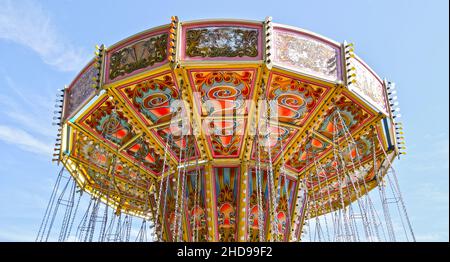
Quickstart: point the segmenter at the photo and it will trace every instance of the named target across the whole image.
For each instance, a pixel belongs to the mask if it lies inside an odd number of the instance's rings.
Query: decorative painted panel
[[[118,109],[106,96],[89,112],[80,120],[82,125],[90,130],[99,137],[103,138],[114,146],[121,146],[135,136],[132,125],[128,122],[128,118],[124,116],[123,112]]]
[[[262,229],[263,240],[265,240],[266,235],[265,230],[267,226],[268,211],[269,209],[268,203],[270,191],[268,185],[268,179],[266,170],[261,170],[258,174],[258,170],[254,168],[249,169],[248,182],[247,205],[247,216],[248,234],[249,236],[248,241],[253,242],[260,242],[260,230]],[[261,220],[260,222],[259,215],[261,213]],[[260,210],[258,209],[260,206]]]
[[[279,28],[275,28],[274,33],[274,62],[278,64],[292,68],[295,70],[303,72],[327,80],[336,81],[341,79],[340,58],[340,50],[339,46],[305,33]]]
[[[280,184],[278,185],[280,190],[280,196],[276,210],[276,235],[277,241],[284,242],[288,240],[287,237],[289,233],[292,216],[293,205],[297,181],[289,176],[281,174],[278,180]]]
[[[74,132],[73,137],[73,143],[71,152],[71,156],[82,162],[88,163],[93,166],[106,172],[112,162],[111,155],[104,146],[102,146],[99,142],[92,140],[78,132]]]
[[[297,172],[301,171],[306,167],[314,164],[314,159],[319,157],[327,151],[330,147],[330,143],[316,136],[310,136],[306,141],[301,144],[291,156],[286,163],[287,167]]]
[[[141,137],[132,142],[125,150],[125,153],[132,158],[133,162],[148,170],[156,175],[160,175],[163,169],[164,162],[163,157],[158,154],[150,145],[147,140]],[[167,166],[166,169],[167,171]]]
[[[326,184],[330,181],[336,176],[337,172],[338,163],[334,158],[332,159],[328,159],[324,161],[326,162],[316,162],[311,170],[304,175],[305,183],[308,188],[310,188],[314,186],[321,186]]]
[[[207,224],[206,199],[205,188],[205,182],[204,169],[200,167],[199,169],[191,170],[186,173],[185,196],[186,201],[185,214],[186,220],[188,227],[188,231],[189,241],[200,242],[206,242],[208,237]]]
[[[81,162],[90,166],[101,173],[107,173],[110,169],[114,174],[115,176],[121,179],[130,181],[133,180],[133,182],[129,182],[141,186],[146,186],[148,182],[144,176],[140,175],[138,171],[131,168],[125,163],[124,163],[115,155],[107,149],[100,143],[86,136],[79,132],[73,134],[74,141],[72,151],[70,157],[75,159],[79,162]]]
[[[241,24],[227,24],[219,23],[216,25],[188,25],[183,28],[183,38],[185,41],[182,50],[182,58],[188,60],[259,60],[262,58],[261,49],[261,41],[262,37],[261,33],[262,26]]]
[[[167,62],[168,38],[168,32],[155,32],[132,39],[125,43],[107,52],[106,75],[106,82],[112,82],[123,78],[158,66],[166,62]]]
[[[240,153],[242,146],[245,131],[246,127],[246,119],[234,119],[207,119],[203,121],[204,129],[207,133],[206,138],[208,145],[212,153],[213,157],[220,158],[227,158],[238,157]]]
[[[326,197],[331,194],[338,192],[339,189],[345,189],[344,194],[348,195],[350,190],[354,190],[354,186],[359,187],[363,187],[365,182],[364,181],[368,182],[374,178],[372,170],[373,162],[373,155],[375,151],[377,155],[381,154],[381,146],[378,142],[374,150],[372,140],[373,134],[369,133],[369,134],[361,136],[355,140],[356,146],[351,143],[341,148],[342,152],[342,158],[336,159],[327,159],[323,162],[318,162],[305,176],[306,184],[309,188],[319,186],[320,190],[315,197],[317,198]],[[341,171],[346,169],[346,175],[344,178]],[[341,177],[337,178],[338,170]],[[376,166],[380,166],[378,162]],[[337,179],[340,179],[340,183]]]
[[[72,160],[76,161],[77,170],[82,171],[87,178],[87,186],[104,195],[104,197],[110,201],[115,201],[122,196],[129,200],[126,202],[122,203],[123,207],[143,210],[146,199],[147,191],[150,181],[137,170],[131,167],[116,157],[101,144],[79,133],[74,136],[74,141],[72,152],[70,156]]]
[[[374,116],[368,112],[359,104],[355,101],[351,99],[343,93],[335,98],[334,105],[327,110],[326,116],[321,122],[318,129],[318,132],[326,137],[331,140],[333,140],[333,134],[337,140],[337,138],[342,138],[344,134],[345,129],[353,133],[358,128],[364,125]]]
[[[356,146],[350,143],[342,150],[343,156],[343,160],[348,168],[354,165],[360,163],[369,158],[373,155],[373,142],[371,137],[367,136],[362,136],[355,140]],[[376,143],[377,150],[381,144]]]
[[[252,156],[252,160],[258,160],[262,162],[269,162],[269,147],[270,149],[272,163],[276,161],[298,131],[298,130],[293,128],[276,125],[271,125],[267,126],[262,125],[261,128],[259,137],[260,149],[259,153],[256,148],[256,143],[253,143]],[[262,120],[260,120],[260,123],[263,123]]]
[[[349,85],[350,89],[360,95],[370,103],[374,105],[385,114],[387,113],[387,107],[386,102],[387,100],[385,92],[385,88],[383,82],[365,65],[361,61],[357,59],[351,58],[351,65],[355,67],[356,82]]]
[[[195,102],[196,101],[197,107],[203,116],[243,115],[248,113],[249,101],[252,97],[254,86],[256,71],[255,69],[223,70],[190,70],[189,73],[191,85],[193,89]]]
[[[278,121],[284,122],[296,125],[302,125],[309,117],[312,112],[319,106],[323,99],[330,90],[329,87],[314,83],[301,79],[293,78],[289,76],[276,73],[272,73],[269,79],[268,88],[266,92],[267,99],[276,101],[278,116]],[[262,115],[266,114],[263,110]]]
[[[181,132],[177,126],[167,126],[163,127],[160,127],[152,130],[152,132],[157,138],[164,146],[168,143],[168,148],[173,158],[180,162],[180,153],[182,161],[195,159],[199,156],[196,138],[194,135],[189,135],[181,136]]]
[[[139,179],[140,175],[129,167],[123,164],[119,163],[117,167],[118,168],[117,173],[113,176],[113,180],[117,190],[123,198],[128,199],[124,204],[123,209],[127,209],[126,205],[133,209],[138,210],[140,209],[143,210],[145,204],[150,200],[145,198],[149,197],[148,195],[148,184],[142,184],[143,181]]]
[[[349,132],[354,133],[359,128],[367,123],[373,116],[357,103],[344,94],[337,96],[333,106],[328,109],[324,118],[319,121],[318,129],[318,133],[326,138],[330,141],[336,140],[335,142],[341,141],[345,139],[345,132]],[[314,158],[318,158],[330,148],[330,143],[318,136],[314,136],[307,139],[291,157],[286,164],[292,169],[298,172],[302,170],[307,166],[314,164]]]
[[[175,100],[181,100],[180,93],[172,73],[164,72],[164,73],[156,75],[136,83],[132,83],[125,86],[118,87],[117,89],[119,93],[140,118],[148,125],[155,124],[159,124],[170,121],[174,115],[176,110],[173,109]]]
[[[214,167],[215,188],[217,196],[216,200],[217,214],[217,224],[219,239],[222,242],[232,242],[237,241],[237,231],[239,203],[239,195],[240,167]]]
[[[361,192],[367,188],[367,184],[374,179],[373,165],[365,165],[357,170],[357,172],[350,172],[349,176],[343,177],[342,173],[340,177],[335,176],[331,179],[329,179],[330,182],[326,184],[322,184],[313,196],[316,199],[315,204],[319,207],[326,208],[335,207],[335,205],[339,205],[342,203],[339,203],[341,197],[347,200],[349,200],[351,195],[355,193],[355,188]],[[316,201],[321,199],[321,198],[332,199],[327,201]],[[378,166],[382,163],[377,159],[377,164]],[[319,203],[323,203],[320,205]]]
[[[73,116],[86,103],[92,98],[95,94],[96,89],[91,86],[94,84],[93,78],[97,76],[99,71],[98,68],[94,67],[94,63],[90,63],[77,77],[67,89],[66,88],[64,99],[64,108],[63,121]]]
[[[164,179],[163,186],[164,197],[160,197],[164,200],[160,202],[161,217],[162,217],[164,221],[164,234],[166,238],[166,242],[173,242],[173,233],[175,229],[176,222],[175,221],[175,212],[176,196],[177,192],[175,191],[177,187],[176,186],[174,175],[170,175],[168,178]]]
[[[88,181],[90,181],[89,186],[99,192],[103,192],[103,190],[108,191],[108,190],[112,191],[111,194],[111,198],[118,194],[115,188],[111,178],[106,175],[106,173],[100,171],[90,167],[89,165],[86,165],[82,164],[84,165],[79,165],[79,170],[83,169],[88,177],[89,177]]]
[[[148,196],[146,188],[141,186],[136,185],[133,181],[127,181],[118,176],[108,177],[106,174],[92,168],[88,165],[84,165],[80,168],[86,171],[87,176],[95,183],[89,185],[91,189],[103,194],[104,198],[116,205],[120,204],[122,210],[141,210],[148,209],[150,204],[153,200],[151,196]],[[127,199],[127,201],[120,201],[123,199]]]

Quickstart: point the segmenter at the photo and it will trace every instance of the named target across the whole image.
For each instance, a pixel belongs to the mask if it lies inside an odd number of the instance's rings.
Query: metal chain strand
[[[172,140],[172,136],[170,135],[169,135],[166,140],[166,143],[164,149],[163,168],[161,174],[161,180],[160,182],[158,195],[156,207],[155,226],[155,230],[158,230],[160,227],[159,220],[159,216],[161,201],[161,197],[162,191],[166,165],[167,154],[168,146],[171,140]],[[164,222],[164,218],[163,218],[160,220]],[[166,175],[169,176],[169,174]]]

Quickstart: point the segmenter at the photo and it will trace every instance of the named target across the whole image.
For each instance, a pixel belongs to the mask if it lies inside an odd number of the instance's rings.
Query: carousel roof
[[[157,192],[160,179],[176,173],[178,169],[199,170],[208,176],[227,168],[236,173],[234,191],[242,195],[256,169],[270,167],[271,172],[285,175],[284,182],[287,186],[287,208],[295,212],[294,204],[301,185],[314,195],[316,207],[310,216],[323,214],[340,205],[334,196],[347,187],[344,206],[359,196],[352,186],[356,178],[364,180],[365,192],[376,186],[375,171],[399,154],[398,145],[390,103],[389,82],[380,78],[362,59],[355,55],[353,44],[338,42],[300,28],[273,23],[270,18],[263,21],[229,20],[218,19],[181,22],[174,16],[171,23],[147,30],[125,39],[109,47],[99,46],[95,56],[64,91],[62,120],[62,142],[56,159],[63,163],[84,190],[103,197],[111,206],[132,214],[143,215],[148,190]],[[336,162],[341,160],[348,169],[357,162],[359,172],[353,171],[343,186],[337,182]],[[223,185],[214,179],[205,184],[205,199],[218,199]],[[342,148],[342,159],[336,160],[335,147]],[[150,206],[156,206],[156,197],[151,197]],[[267,146],[268,150],[257,150],[260,144]],[[267,126],[258,125],[267,119],[271,124]],[[327,200],[336,201],[328,207],[324,204]],[[241,199],[235,200],[244,205],[247,200]]]

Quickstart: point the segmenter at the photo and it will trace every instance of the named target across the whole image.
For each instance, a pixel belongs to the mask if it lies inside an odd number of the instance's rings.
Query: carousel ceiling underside
[[[124,212],[140,215],[150,207],[153,216],[162,216],[167,225],[172,224],[176,185],[168,185],[166,214],[162,215],[156,206],[160,186],[174,181],[165,177],[175,176],[183,169],[186,199],[196,192],[200,199],[197,206],[186,200],[186,218],[182,226],[186,228],[186,241],[198,237],[220,240],[258,240],[261,225],[255,221],[256,170],[264,170],[262,189],[266,191],[267,172],[274,172],[275,183],[280,183],[279,221],[284,221],[282,213],[297,214],[298,199],[305,188],[309,199],[314,198],[315,209],[308,216],[315,216],[342,207],[338,194],[344,194],[345,205],[358,197],[355,185],[367,191],[376,186],[373,166],[382,166],[388,153],[390,157],[397,154],[385,83],[359,58],[353,54],[352,47],[297,28],[275,24],[268,20],[263,22],[218,20],[186,22],[173,20],[171,24],[145,31],[100,51],[97,57],[88,64],[65,91],[62,121],[62,143],[59,158],[84,190],[103,197],[110,205]],[[294,218],[289,226],[279,226],[280,239],[297,235]],[[194,216],[203,218],[193,234],[191,221]],[[340,180],[338,167],[348,170],[349,177]],[[336,160],[337,147],[342,157]],[[169,240],[173,230],[167,230]],[[239,232],[243,226],[246,233]]]

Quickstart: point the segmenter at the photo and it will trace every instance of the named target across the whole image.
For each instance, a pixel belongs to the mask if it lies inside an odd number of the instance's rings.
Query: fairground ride
[[[353,44],[337,42],[306,30],[274,23],[268,18],[263,21],[225,20],[220,19],[182,22],[172,16],[171,23],[147,30],[125,39],[109,47],[97,46],[95,56],[69,85],[58,93],[54,120],[59,130],[53,159],[62,166],[37,236],[36,241],[343,241],[415,241],[392,161],[404,153],[404,144],[393,82],[380,78],[362,59],[355,55]],[[138,233],[132,237],[132,220],[139,225]],[[82,198],[88,199],[86,204],[79,204]]]

